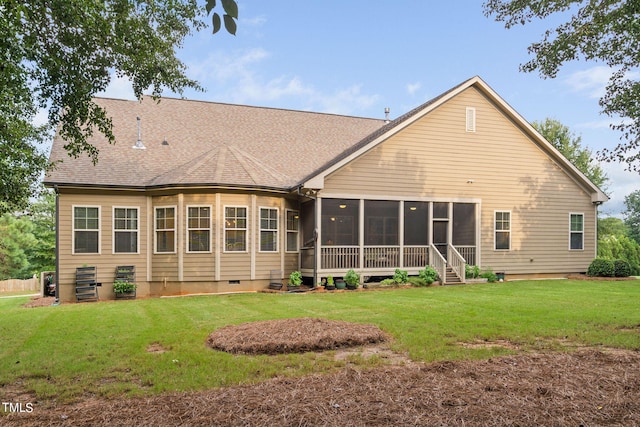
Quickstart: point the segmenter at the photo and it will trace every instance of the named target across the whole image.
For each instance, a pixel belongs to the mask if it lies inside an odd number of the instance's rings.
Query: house
[[[364,276],[389,276],[399,267],[414,275],[428,263],[443,272],[448,266],[464,279],[464,263],[506,272],[509,277],[558,276],[585,271],[596,254],[596,210],[608,197],[584,176],[480,78],[475,76],[393,121],[176,99],[134,101],[97,99],[112,117],[116,144],[110,145],[100,135],[89,141],[99,148],[99,162],[94,166],[88,157],[70,158],[63,149],[64,141],[56,136],[49,159],[58,166],[46,176],[45,183],[58,191],[58,263],[60,300],[74,301],[75,270],[83,266],[95,266],[101,299],[113,298],[114,269],[119,265],[135,265],[138,295],[148,296],[257,290],[266,288],[271,280],[284,280],[292,270],[300,270],[310,285],[329,275],[340,277],[352,268]]]

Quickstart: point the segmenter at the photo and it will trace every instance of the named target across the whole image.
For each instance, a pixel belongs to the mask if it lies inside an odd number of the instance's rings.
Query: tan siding
[[[594,255],[594,210],[590,197],[530,139],[477,90],[471,88],[438,108],[381,144],[326,178],[324,194],[382,197],[422,198],[444,200],[481,199],[482,247],[481,259],[483,265],[514,273],[553,272],[584,270]],[[506,253],[493,251],[493,216],[495,209],[512,211],[512,250]],[[585,251],[568,251],[569,212],[585,213]],[[470,133],[465,131],[465,109],[468,105],[476,108],[476,133]]]
[[[141,283],[146,282],[147,268],[146,256],[148,228],[146,206],[146,197],[137,195],[126,195],[98,194],[94,195],[60,194],[60,246],[59,250],[60,268],[59,278],[61,299],[65,301],[75,301],[75,268],[83,266],[96,266],[98,275],[97,279],[102,285],[99,290],[100,298],[113,298],[112,289],[116,265],[136,265],[136,280]],[[72,212],[73,206],[100,206],[100,254],[72,254]],[[113,242],[113,206],[124,207],[139,207],[139,254],[112,254]]]

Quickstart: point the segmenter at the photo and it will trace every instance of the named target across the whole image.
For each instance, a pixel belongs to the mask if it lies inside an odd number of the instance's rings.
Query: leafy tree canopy
[[[559,122],[558,120],[548,118],[543,122],[533,122],[532,126],[537,130],[586,176],[595,184],[600,188],[604,190],[608,181],[608,177],[600,166],[593,158],[590,149],[581,147],[581,138],[573,134],[568,127]]]
[[[627,227],[629,237],[639,244],[640,244],[640,190],[636,190],[625,197],[624,201],[626,209],[623,213],[625,218],[625,223]]]
[[[569,19],[554,29],[546,30],[542,40],[531,44],[527,50],[535,57],[521,66],[521,70],[527,72],[536,70],[544,77],[554,78],[564,63],[576,60],[601,61],[611,68],[611,75],[604,95],[599,102],[603,112],[609,116],[622,118],[621,122],[611,127],[622,132],[621,141],[615,148],[601,150],[598,155],[601,160],[625,162],[629,169],[640,172],[640,82],[637,77],[640,64],[640,0],[623,1],[569,0],[487,0],[484,4],[485,15],[505,23],[506,28],[526,24],[536,19],[544,19],[554,14],[565,14]]]
[[[201,89],[197,82],[186,77],[186,67],[176,56],[176,50],[181,47],[186,36],[203,28],[205,24],[202,18],[211,13],[214,33],[221,28],[216,0],[209,0],[202,6],[195,0],[3,0],[0,4],[0,146],[0,213],[23,208],[36,187],[37,181],[46,164],[46,157],[37,147],[45,136],[44,129],[33,126],[33,120],[38,109],[47,108],[50,127],[57,127],[59,134],[66,142],[65,149],[74,157],[86,152],[95,162],[99,153],[89,140],[94,131],[101,132],[113,143],[112,123],[106,112],[92,101],[94,95],[106,89],[114,72],[118,77],[127,76],[132,82],[133,90],[138,99],[149,90],[152,97],[159,97],[165,89],[181,94],[187,88]],[[236,0],[221,0],[225,29],[234,35],[238,13]]]

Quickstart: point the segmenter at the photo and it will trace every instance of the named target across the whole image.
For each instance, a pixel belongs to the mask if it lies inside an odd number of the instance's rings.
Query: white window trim
[[[585,214],[580,212],[570,212],[568,218],[569,216],[568,226],[569,230],[568,237],[568,249],[571,251],[584,251],[585,243]],[[571,231],[571,217],[574,215],[580,215],[582,218],[582,230],[579,232],[582,236],[582,248],[576,249],[571,248],[571,237],[573,233],[579,233],[576,231]]]
[[[72,255],[88,256],[101,254],[101,239],[102,235],[101,220],[101,206],[97,205],[72,205],[71,209],[72,211],[72,233],[71,237],[72,251]],[[84,208],[98,208],[98,253],[76,253],[75,248],[75,230],[76,232],[75,223],[75,207]],[[82,231],[87,231],[83,229]]]
[[[112,254],[116,255],[125,254],[139,254],[140,252],[140,207],[134,206],[113,206],[112,209]],[[115,213],[115,209],[135,209],[137,212],[137,227],[135,231],[136,233],[136,252],[116,252],[116,235],[115,220],[116,222]],[[118,231],[130,232],[134,230],[120,230]]]
[[[466,107],[466,118],[465,116],[466,121],[465,124],[466,132],[472,133],[476,132],[476,108],[474,107]]]
[[[259,230],[258,231],[259,234],[258,239],[258,253],[278,253],[280,248],[279,242],[280,230],[280,212],[279,208],[275,207],[264,206],[260,206],[258,210],[258,226]],[[263,229],[262,226],[262,214],[261,216],[263,210],[276,210],[276,229]],[[275,232],[275,250],[262,250],[262,242],[261,240],[263,231]]]
[[[177,213],[177,206],[173,205],[167,206],[154,206],[153,209],[154,232],[153,253],[162,255],[165,254],[175,254],[177,251],[177,230],[176,230],[178,218]],[[171,207],[174,211],[174,227],[170,229],[157,229],[157,209],[171,209]],[[157,251],[157,235],[158,231],[173,231],[174,235],[173,243],[173,251]]]
[[[494,210],[493,223],[494,227],[493,234],[493,250],[500,252],[506,252],[511,251],[512,247],[512,232],[513,218],[511,210]],[[509,229],[507,230],[496,230],[497,213],[509,213]],[[496,234],[499,232],[506,232],[508,231],[509,235],[509,249],[500,249],[496,248],[497,241],[496,238]]]
[[[293,209],[285,209],[284,223],[285,225],[285,240],[284,244],[286,253],[299,253],[300,249],[300,243],[299,239],[300,233],[300,211]],[[298,230],[288,230],[288,212],[293,212],[297,214],[298,218]],[[296,241],[297,243],[295,251],[289,250],[287,243],[288,241],[288,237],[289,233],[294,233],[296,236]]]
[[[222,238],[223,240],[223,253],[237,253],[249,253],[249,248],[248,241],[250,229],[249,225],[250,217],[250,211],[248,206],[244,205],[223,205],[223,215],[222,220],[224,221],[223,234]],[[226,224],[227,217],[226,216],[226,208],[244,208],[246,213],[246,228],[228,228]],[[230,230],[245,230],[245,250],[241,251],[235,251],[227,250],[226,237],[226,232]]]
[[[212,228],[213,220],[213,209],[212,205],[200,204],[195,204],[193,205],[186,205],[185,215],[186,225],[186,232],[185,241],[186,247],[185,249],[186,253],[211,253],[212,249],[213,227]],[[189,227],[189,208],[209,208],[209,225],[208,229],[198,228],[193,228]],[[209,230],[209,248],[205,251],[193,251],[189,249],[190,243],[190,237],[189,230]]]

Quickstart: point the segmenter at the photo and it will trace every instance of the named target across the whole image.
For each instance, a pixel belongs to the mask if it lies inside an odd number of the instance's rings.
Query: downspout
[[[54,184],[54,191],[56,195],[55,204],[55,274],[56,274],[55,278],[56,282],[55,287],[55,299],[53,305],[59,305],[60,301],[59,296],[59,292],[60,272],[59,263],[60,255],[59,257],[60,229],[59,224],[60,220],[59,213],[59,193],[58,186]]]

